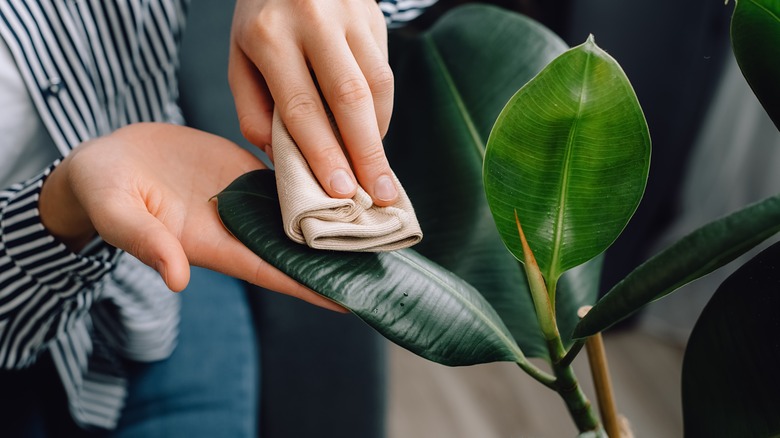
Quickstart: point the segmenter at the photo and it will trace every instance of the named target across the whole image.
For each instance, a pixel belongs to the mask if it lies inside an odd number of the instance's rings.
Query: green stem
[[[556,382],[556,378],[548,373],[543,371],[529,362],[516,362],[520,368],[530,376],[552,390],[557,390]]]
[[[570,365],[571,356],[576,355],[574,348],[568,352],[574,355],[568,355],[561,339],[554,310],[554,296],[557,277],[550,279],[552,293],[548,293],[547,285],[525,236],[516,210],[514,211],[516,224],[523,249],[523,266],[525,270],[538,322],[546,342],[555,378],[551,386],[563,399],[576,425],[580,432],[594,431],[600,429],[599,421],[592,411],[591,404],[582,391]]]
[[[598,419],[594,413],[590,402],[582,391],[571,366],[567,366],[561,367],[553,363],[553,369],[556,376],[556,390],[564,401],[571,416],[580,432],[599,430],[601,427]]]
[[[559,366],[569,366],[572,362],[577,356],[585,344],[585,339],[577,339],[573,344],[568,351],[564,356],[559,363]]]

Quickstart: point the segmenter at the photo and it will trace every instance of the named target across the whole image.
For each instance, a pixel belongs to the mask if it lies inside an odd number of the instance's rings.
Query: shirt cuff
[[[38,203],[42,186],[46,178],[59,163],[58,160],[38,176],[5,191],[0,199],[0,237],[7,256],[20,270],[40,285],[49,286],[67,296],[76,293],[81,289],[95,282],[112,269],[120,251],[98,239],[78,254],[71,251],[45,228],[41,221]],[[56,287],[67,283],[69,287]]]

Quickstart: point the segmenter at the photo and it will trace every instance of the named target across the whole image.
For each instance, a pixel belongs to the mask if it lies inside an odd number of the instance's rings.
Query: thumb
[[[169,289],[175,292],[183,290],[189,282],[190,270],[189,262],[180,242],[163,223],[144,209],[125,208],[116,214],[107,214],[102,221],[93,221],[95,227],[104,241],[127,252],[154,269],[159,273]]]

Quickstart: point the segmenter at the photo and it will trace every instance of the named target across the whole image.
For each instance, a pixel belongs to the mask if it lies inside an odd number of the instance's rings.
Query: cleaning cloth
[[[277,112],[274,112],[272,131],[272,144],[277,185],[285,233],[294,241],[317,249],[371,252],[389,251],[409,247],[422,240],[422,232],[409,198],[395,175],[392,175],[399,193],[399,200],[391,206],[381,207],[374,205],[370,196],[359,185],[355,197],[344,199],[332,198],[323,190]],[[331,114],[328,113],[338,141],[343,144]]]

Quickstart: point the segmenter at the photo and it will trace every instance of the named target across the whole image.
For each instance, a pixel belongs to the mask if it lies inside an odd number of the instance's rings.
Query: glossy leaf
[[[571,345],[575,328],[580,321],[577,311],[584,305],[593,305],[598,300],[601,274],[604,259],[603,254],[564,273],[559,281],[556,303],[556,317],[560,334],[564,345],[567,349]]]
[[[685,437],[780,437],[780,379],[777,374],[780,361],[780,319],[777,314],[780,304],[780,244],[775,244],[744,265],[723,283],[702,312],[689,338],[684,359],[682,377],[682,395]]]
[[[410,196],[425,234],[423,241],[414,249],[465,279],[479,290],[498,312],[527,356],[547,357],[547,350],[539,329],[524,274],[513,257],[507,252],[498,234],[486,201],[482,181],[482,166],[485,143],[498,114],[513,94],[567,48],[561,39],[539,24],[525,17],[490,6],[473,4],[456,8],[445,15],[428,31],[414,35],[395,33],[390,37],[390,58],[397,83],[393,119],[385,143],[390,162]],[[571,283],[564,277],[559,288],[558,318],[561,325],[572,327],[577,323],[576,307],[596,302],[596,287],[569,289]],[[598,283],[600,265],[589,266],[586,276]]]
[[[243,175],[217,196],[219,214],[226,228],[256,254],[300,282],[347,308],[390,340],[421,356],[446,365],[466,365],[498,361],[523,361],[523,355],[499,317],[479,293],[466,282],[411,250],[377,253],[353,253],[316,250],[293,242],[284,234],[273,171],[261,170]]]
[[[616,61],[596,46],[591,36],[587,42],[570,50],[556,59],[512,98],[497,120],[489,139],[484,164],[484,180],[489,204],[503,241],[519,261],[523,259],[514,221],[515,210],[519,216],[532,250],[548,284],[556,281],[561,273],[600,254],[618,237],[638,205],[646,184],[650,158],[650,138],[643,114],[631,85]]]
[[[780,70],[780,17],[780,0],[737,0],[731,23],[731,38],[734,53],[743,74],[756,95],[775,124],[780,130]]]
[[[664,296],[684,285],[713,271],[738,257],[758,244],[780,231],[780,196],[774,196],[710,223],[689,234],[640,266],[612,288],[589,312],[575,329],[574,337],[585,337],[596,333],[627,317],[648,303]]]

